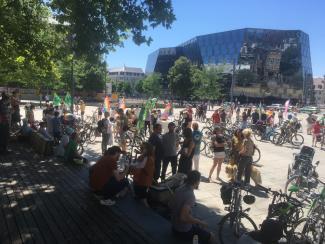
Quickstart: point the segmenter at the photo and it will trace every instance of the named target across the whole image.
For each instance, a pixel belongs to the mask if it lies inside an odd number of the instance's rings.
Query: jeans
[[[160,176],[161,166],[161,161],[163,161],[159,158],[156,158],[155,161],[155,166],[154,179],[155,181],[159,181],[158,180]]]
[[[117,181],[115,177],[113,175],[104,186],[102,190],[98,193],[103,196],[106,200],[107,199],[113,198],[115,196],[125,188],[129,185],[127,178],[122,179],[121,181]]]
[[[243,173],[245,172],[245,178],[244,182],[248,184],[250,183],[251,170],[252,158],[251,156],[241,156],[239,160],[238,171],[237,176],[237,180],[240,181],[242,180]]]
[[[173,175],[176,174],[177,168],[177,156],[168,156],[163,159],[163,163],[162,167],[161,178],[163,180],[165,179],[166,173],[169,163],[170,161],[172,169],[172,173]]]
[[[106,152],[109,140],[111,135],[106,133],[102,133],[102,141],[101,145],[102,149],[102,154],[104,154]]]

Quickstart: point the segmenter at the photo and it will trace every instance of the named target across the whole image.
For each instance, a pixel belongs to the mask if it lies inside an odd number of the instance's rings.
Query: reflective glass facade
[[[243,95],[249,97],[263,97],[272,96],[284,99],[289,98],[298,100],[313,101],[312,76],[312,70],[308,35],[302,31],[294,30],[273,30],[248,28],[205,35],[196,37],[176,47],[170,48],[162,48],[149,55],[146,68],[146,73],[159,72],[166,76],[170,67],[174,64],[175,60],[181,56],[185,56],[191,60],[195,65],[208,65],[223,66],[226,73],[229,72],[235,62],[238,73],[234,90],[234,94],[238,96]],[[245,79],[245,75],[250,79]]]

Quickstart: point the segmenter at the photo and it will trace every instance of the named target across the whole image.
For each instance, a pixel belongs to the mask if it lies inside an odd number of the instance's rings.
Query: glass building
[[[191,60],[192,63],[201,66],[222,66],[225,73],[231,73],[235,64],[236,74],[234,88],[233,92],[235,96],[240,96],[260,98],[271,97],[283,99],[292,99],[305,102],[313,102],[313,81],[309,42],[309,36],[304,32],[297,30],[277,30],[247,28],[199,36],[198,36],[175,47],[165,48],[161,48],[150,54],[148,57],[146,68],[146,73],[159,72],[166,78],[169,69],[180,56],[184,56]],[[167,82],[165,82],[163,87],[167,88]]]

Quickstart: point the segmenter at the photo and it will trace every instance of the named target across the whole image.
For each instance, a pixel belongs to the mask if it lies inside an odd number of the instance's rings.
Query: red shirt
[[[220,117],[219,113],[215,113],[217,112],[213,113],[212,118],[213,124],[219,124],[220,122]]]
[[[117,161],[115,160],[110,156],[102,156],[104,157],[100,158],[98,162],[93,166],[93,170],[90,177],[90,184],[91,188],[95,191],[100,191],[112,176],[114,171],[117,170]]]
[[[321,127],[321,125],[316,123],[315,125],[314,123],[313,129],[313,133],[316,134],[320,134],[321,132],[322,125]]]

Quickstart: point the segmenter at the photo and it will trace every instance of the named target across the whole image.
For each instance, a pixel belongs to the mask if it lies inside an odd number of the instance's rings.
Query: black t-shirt
[[[213,143],[215,141],[219,144],[225,143],[225,139],[224,136],[220,135],[215,135],[213,139]],[[225,150],[224,146],[220,147],[216,147],[214,144],[213,150],[214,148],[214,152],[224,152]]]
[[[160,160],[162,159],[164,154],[163,149],[162,140],[157,134],[153,133],[152,133],[148,141],[153,147],[154,145],[155,151],[155,156],[156,160]]]

